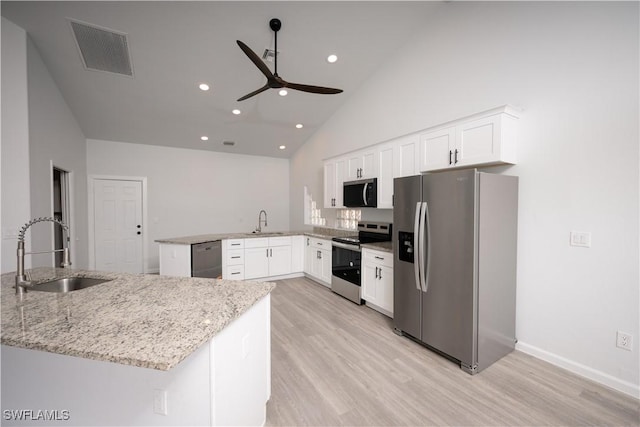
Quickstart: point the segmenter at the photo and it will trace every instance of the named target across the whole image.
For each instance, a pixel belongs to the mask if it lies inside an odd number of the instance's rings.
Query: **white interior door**
[[[142,196],[142,182],[136,181],[101,179],[94,179],[94,221],[95,265],[96,270],[119,272],[143,273]]]

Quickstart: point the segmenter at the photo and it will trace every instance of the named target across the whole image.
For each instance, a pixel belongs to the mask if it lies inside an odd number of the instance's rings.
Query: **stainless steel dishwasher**
[[[215,241],[197,244],[193,244],[191,250],[191,277],[214,278],[221,278],[222,274],[222,256],[221,241]]]

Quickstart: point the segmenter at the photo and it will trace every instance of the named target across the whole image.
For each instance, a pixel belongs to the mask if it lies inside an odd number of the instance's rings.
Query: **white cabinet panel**
[[[401,138],[395,141],[396,153],[395,158],[394,177],[402,177],[415,175],[419,173],[419,167],[418,163],[419,157],[419,143],[420,139],[418,134],[413,134]]]
[[[269,261],[268,254],[269,248],[265,247],[258,248],[245,248],[245,278],[246,280],[270,276],[269,275]],[[253,240],[252,238],[247,240]]]
[[[291,247],[291,272],[296,273],[303,272],[305,263],[305,251],[306,247],[305,245],[306,241],[305,236],[293,236],[291,239],[292,244]]]
[[[307,237],[307,246],[305,246],[305,271],[308,275],[327,286],[331,284],[331,266],[332,262],[331,258],[332,254],[331,247],[331,241],[329,240]]]
[[[386,144],[379,147],[378,157],[379,161],[378,168],[378,180],[377,184],[378,190],[377,208],[392,208],[393,198],[394,159],[395,153],[394,145],[390,144]]]
[[[287,246],[277,246],[269,248],[268,267],[268,276],[277,276],[291,273],[291,245]]]
[[[345,178],[347,159],[338,159],[336,160],[326,161],[324,164],[324,208],[339,208],[343,207],[343,185]]]
[[[443,168],[453,165],[453,150],[455,150],[455,139],[456,131],[455,127],[451,127],[425,133],[420,135],[420,159],[419,166],[421,171],[424,171]]]
[[[159,245],[160,275],[164,275],[182,277],[191,277],[191,245],[168,244],[160,243]]]
[[[380,312],[391,317],[393,316],[393,254],[388,252],[372,250],[367,248],[362,248],[362,298],[366,301],[368,305]]]

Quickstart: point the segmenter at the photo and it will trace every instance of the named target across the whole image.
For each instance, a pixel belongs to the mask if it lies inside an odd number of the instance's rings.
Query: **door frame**
[[[67,201],[68,228],[68,232],[67,236],[70,240],[66,243],[69,248],[69,255],[72,262],[77,259],[76,256],[76,245],[74,244],[76,235],[75,218],[75,202],[74,198],[75,190],[75,172],[70,168],[58,161],[50,160],[49,163],[49,178],[50,200],[50,206],[51,218],[54,214],[53,170],[56,169],[63,171],[67,174],[67,189],[68,191],[66,203]],[[53,248],[55,245],[55,230],[52,226],[51,235],[51,242]],[[55,253],[51,253],[51,264],[53,267],[57,267],[55,261]]]
[[[95,195],[95,182],[99,180],[126,181],[131,181],[140,182],[142,186],[142,254],[141,252],[143,274],[148,274],[147,255],[147,235],[148,229],[147,222],[147,177],[122,176],[108,175],[88,175],[88,247],[89,269],[95,270],[95,213],[94,199]]]

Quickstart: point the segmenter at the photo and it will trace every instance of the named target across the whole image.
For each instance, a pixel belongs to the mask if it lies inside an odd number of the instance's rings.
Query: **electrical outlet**
[[[632,335],[621,331],[617,331],[616,340],[616,346],[619,348],[630,351],[632,350]]]
[[[162,415],[168,415],[167,406],[167,390],[154,389],[154,413]]]
[[[583,232],[571,231],[570,234],[570,246],[584,247],[588,248],[591,247],[591,232]]]

